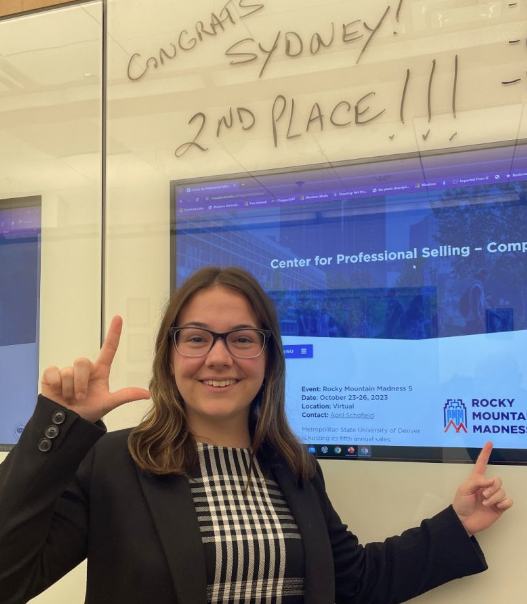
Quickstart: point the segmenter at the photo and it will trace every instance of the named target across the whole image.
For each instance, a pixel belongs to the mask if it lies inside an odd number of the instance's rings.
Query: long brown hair
[[[218,286],[243,295],[251,306],[262,328],[271,330],[272,335],[267,345],[267,357],[264,384],[251,404],[249,427],[252,440],[252,456],[260,455],[271,462],[273,458],[279,456],[287,463],[302,485],[314,472],[314,461],[289,426],[285,412],[285,361],[280,335],[279,324],[273,304],[254,277],[242,269],[230,268],[207,267],[196,272],[173,294],[168,303],[156,339],[152,378],[150,384],[152,406],[141,423],[131,431],[128,441],[129,452],[140,468],[147,472],[159,475],[174,474],[189,474],[197,459],[196,443],[189,429],[185,409],[185,403],[177,387],[172,371],[170,328],[175,326],[182,310],[196,293]]]

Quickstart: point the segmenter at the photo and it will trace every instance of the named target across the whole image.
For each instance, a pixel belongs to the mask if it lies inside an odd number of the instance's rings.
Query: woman
[[[109,375],[121,332],[121,318],[114,318],[97,360],[78,359],[70,369],[46,368],[36,410],[17,445],[0,468],[0,591],[3,604],[19,604],[36,595],[88,557],[87,604],[141,603],[178,604],[217,602],[245,604],[262,601],[287,604],[398,603],[454,578],[485,570],[484,557],[471,535],[491,525],[512,504],[497,478],[484,478],[491,445],[484,448],[468,481],[459,488],[452,506],[420,526],[380,544],[359,545],[355,536],[348,532],[328,500],[320,471],[287,426],[284,409],[285,365],[276,317],[270,300],[251,276],[238,269],[206,268],[195,274],[174,294],[167,307],[158,335],[151,385],[153,408],[138,428],[106,434],[100,419],[119,404],[149,397],[149,392],[138,387],[109,392]]]

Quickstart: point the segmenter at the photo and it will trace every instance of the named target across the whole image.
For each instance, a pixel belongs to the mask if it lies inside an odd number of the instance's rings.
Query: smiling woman
[[[313,472],[313,461],[290,429],[285,414],[285,362],[277,317],[271,301],[254,278],[246,272],[236,268],[221,269],[210,267],[198,271],[176,291],[169,302],[158,333],[151,386],[153,405],[145,420],[130,434],[129,443],[130,451],[137,464],[145,470],[157,474],[187,474],[196,460],[196,440],[235,447],[252,445],[252,456],[281,452],[301,481],[305,482]],[[261,335],[246,349],[248,339],[254,339],[254,332]],[[252,334],[240,342],[240,334]],[[207,351],[203,354],[202,345],[205,340]]]

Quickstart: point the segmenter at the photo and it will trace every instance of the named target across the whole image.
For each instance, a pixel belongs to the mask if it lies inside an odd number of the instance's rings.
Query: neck
[[[216,420],[212,425],[207,422],[197,421],[190,422],[190,430],[193,436],[196,441],[217,446],[237,448],[247,448],[251,446],[251,440],[246,420],[242,425],[234,425],[234,422],[219,422]]]
[[[250,438],[248,441],[242,441],[238,439],[218,438],[211,438],[196,434],[194,436],[196,442],[211,445],[218,447],[223,447],[241,449],[246,449],[250,448],[251,444]]]

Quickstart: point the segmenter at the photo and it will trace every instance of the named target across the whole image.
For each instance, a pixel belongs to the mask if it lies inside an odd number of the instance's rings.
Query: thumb
[[[480,476],[472,476],[468,481],[461,486],[460,490],[460,494],[464,496],[471,495],[475,494],[480,489],[489,487],[493,485],[495,480],[494,478],[487,478]]]
[[[150,399],[150,392],[146,389],[134,387],[128,387],[119,390],[112,393],[110,399],[110,404],[111,410],[115,408],[126,403],[141,400],[146,400]]]

